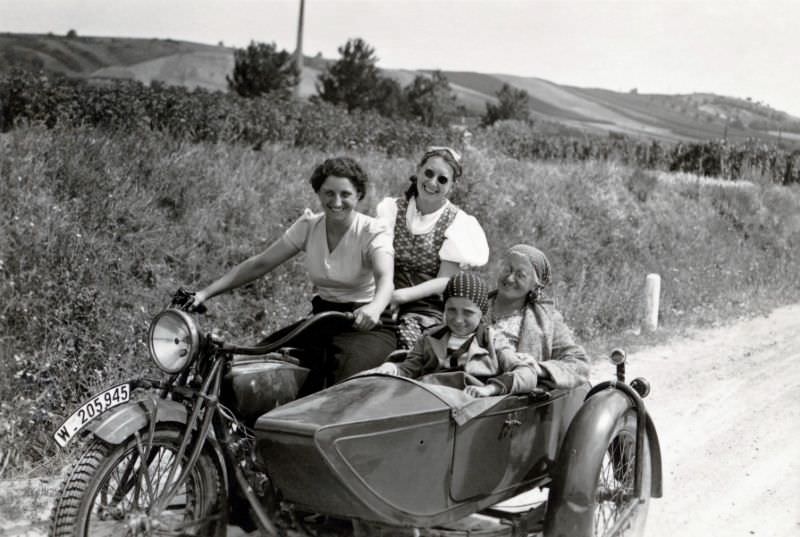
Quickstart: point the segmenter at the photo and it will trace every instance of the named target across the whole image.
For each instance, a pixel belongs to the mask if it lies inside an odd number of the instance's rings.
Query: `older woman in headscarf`
[[[553,302],[540,296],[541,290],[551,282],[551,266],[544,253],[532,246],[519,244],[510,248],[504,255],[497,281],[497,290],[490,295],[486,324],[494,328],[496,338],[505,338],[521,357],[534,363],[539,381],[552,387],[571,388],[587,383],[589,374],[588,358],[583,348],[575,343],[573,336]]]

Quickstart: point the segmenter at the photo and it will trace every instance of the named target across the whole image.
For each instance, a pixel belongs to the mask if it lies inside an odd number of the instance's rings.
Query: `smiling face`
[[[327,220],[344,224],[349,224],[354,216],[354,212],[359,199],[359,196],[356,188],[349,178],[336,176],[328,176],[321,185],[317,193]]]
[[[481,309],[470,299],[463,297],[454,296],[447,299],[444,310],[445,323],[452,332],[459,336],[466,336],[474,332],[477,328],[482,317]]]
[[[497,290],[498,294],[509,300],[515,300],[523,298],[532,290],[536,288],[539,284],[539,280],[535,271],[529,260],[522,255],[515,253],[510,253],[503,259],[498,276],[497,283]]]
[[[417,184],[418,198],[423,199],[429,202],[436,202],[441,203],[446,200],[453,187],[453,170],[444,159],[438,156],[433,156],[420,165],[417,171]]]

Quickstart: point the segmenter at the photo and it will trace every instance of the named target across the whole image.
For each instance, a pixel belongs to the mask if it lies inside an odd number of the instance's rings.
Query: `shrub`
[[[273,43],[268,44],[251,41],[247,48],[234,50],[234,67],[232,75],[226,77],[230,89],[243,97],[254,97],[274,93],[286,95],[299,83],[300,74],[291,54],[285,50],[278,51],[277,46]]]
[[[496,95],[499,104],[486,103],[486,112],[481,121],[484,126],[490,126],[500,120],[507,120],[528,121],[530,116],[529,99],[529,95],[526,90],[514,88],[505,82]]]

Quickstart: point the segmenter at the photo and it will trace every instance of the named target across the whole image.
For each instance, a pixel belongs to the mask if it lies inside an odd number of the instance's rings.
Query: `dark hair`
[[[418,167],[422,167],[428,160],[434,157],[440,157],[450,166],[453,171],[453,182],[462,175],[463,171],[460,161],[460,155],[451,148],[443,147],[435,147],[427,149],[418,163]],[[405,196],[407,200],[417,196],[418,192],[417,187],[417,177],[414,175],[409,178],[411,184],[405,192]]]
[[[358,194],[358,199],[361,200],[365,197],[368,181],[368,177],[366,173],[358,163],[353,159],[349,157],[337,157],[327,159],[315,168],[310,178],[310,183],[314,191],[318,193],[322,185],[329,176],[345,177],[353,184]]]

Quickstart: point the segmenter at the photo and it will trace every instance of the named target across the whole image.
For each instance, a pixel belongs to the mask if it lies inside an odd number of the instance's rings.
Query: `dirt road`
[[[652,392],[646,401],[660,435],[664,468],[664,498],[651,502],[646,537],[800,537],[800,305],[775,310],[771,315],[739,322],[730,326],[701,331],[629,355],[628,377],[644,376],[651,381]],[[28,485],[28,490],[39,490],[38,508],[28,512],[33,525],[26,524],[18,517],[25,506],[16,505],[17,518],[8,520],[7,510],[11,484],[0,482],[0,536],[43,536],[41,520],[50,510],[42,495],[55,486]],[[610,365],[601,362],[594,369],[594,381],[608,379],[614,372]]]
[[[643,376],[651,381],[652,393],[646,400],[660,436],[664,470],[664,498],[651,502],[646,537],[783,537],[800,536],[800,305],[778,309],[768,316],[741,322],[732,326],[700,331],[689,337],[671,340],[669,344],[644,350],[631,355],[628,367],[628,377]],[[598,366],[594,371],[595,379],[608,378],[609,369]]]

